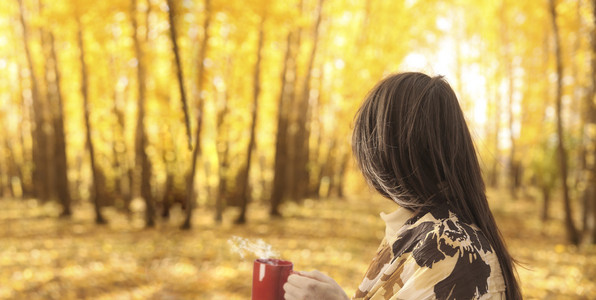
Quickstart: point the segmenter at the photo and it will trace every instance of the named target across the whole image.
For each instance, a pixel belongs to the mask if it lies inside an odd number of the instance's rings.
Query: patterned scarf
[[[353,299],[505,299],[505,286],[497,256],[483,233],[475,225],[463,223],[455,214],[444,205],[414,215],[406,209],[401,208],[389,215],[381,214],[386,223],[386,235],[370,265],[368,270]]]

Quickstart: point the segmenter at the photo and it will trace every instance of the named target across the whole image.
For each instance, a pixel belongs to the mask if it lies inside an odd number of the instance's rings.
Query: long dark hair
[[[489,240],[498,257],[506,286],[507,299],[521,299],[521,293],[515,274],[513,260],[506,247],[487,202],[484,183],[474,145],[463,114],[455,94],[449,85],[441,76],[433,77],[420,73],[411,72],[392,75],[384,79],[371,90],[356,115],[352,140],[353,153],[360,168],[368,183],[384,196],[394,201],[402,207],[415,211],[436,206],[447,199],[451,208],[455,210],[463,221],[477,225]]]

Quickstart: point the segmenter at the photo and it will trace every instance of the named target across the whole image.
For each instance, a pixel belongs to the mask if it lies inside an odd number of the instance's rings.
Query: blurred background
[[[511,250],[523,265],[518,270],[526,299],[596,299],[596,108],[596,0],[302,0],[280,1],[250,0],[6,0],[0,2],[0,264],[0,299],[248,299],[250,295],[253,254],[243,257],[229,250],[234,236],[265,241],[300,270],[319,269],[335,278],[349,294],[354,293],[383,235],[384,225],[377,213],[396,209],[389,201],[379,198],[365,184],[351,158],[350,143],[353,117],[367,91],[384,76],[398,71],[417,71],[444,76],[457,93],[480,154],[490,203]]]

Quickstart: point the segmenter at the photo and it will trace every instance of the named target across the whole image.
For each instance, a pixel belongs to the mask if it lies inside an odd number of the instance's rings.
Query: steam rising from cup
[[[273,250],[272,246],[261,239],[252,240],[236,236],[233,236],[227,241],[230,246],[230,250],[235,253],[239,254],[242,259],[244,259],[246,255],[253,255],[258,258],[265,258],[263,259],[279,257],[279,253]]]
[[[279,257],[279,253],[273,250],[273,247],[265,242],[261,239],[252,240],[236,236],[233,236],[227,241],[230,246],[230,250],[235,253],[239,254],[242,259],[247,255],[254,255],[256,258],[253,263],[253,273],[252,296],[252,300],[276,300],[283,299],[284,292],[283,287],[293,269],[293,265],[291,261],[277,259],[274,257]]]

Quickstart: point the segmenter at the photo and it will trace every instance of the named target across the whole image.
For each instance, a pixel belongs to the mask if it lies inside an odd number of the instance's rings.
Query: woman
[[[395,212],[381,215],[386,224],[386,233],[381,245],[353,299],[521,299],[521,293],[514,272],[513,260],[505,246],[486,199],[485,188],[471,136],[455,94],[443,77],[430,77],[421,73],[400,73],[384,79],[370,91],[356,116],[352,144],[354,156],[367,182],[385,197],[393,201],[399,206]],[[317,271],[292,274],[284,286],[285,299],[349,299],[340,286],[332,279]]]

